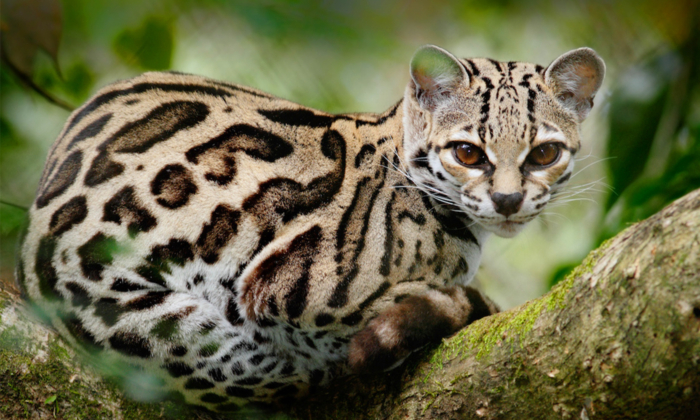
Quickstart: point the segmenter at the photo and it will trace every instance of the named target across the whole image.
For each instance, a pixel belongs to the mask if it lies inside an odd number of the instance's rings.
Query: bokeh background
[[[48,148],[57,136],[70,112],[104,84],[150,70],[174,69],[252,86],[298,103],[332,112],[382,112],[399,99],[408,80],[408,63],[416,48],[431,42],[464,57],[485,56],[504,61],[528,61],[546,65],[564,52],[582,46],[592,47],[607,61],[608,74],[593,111],[582,127],[583,147],[568,195],[549,206],[546,214],[515,239],[494,239],[488,244],[477,281],[502,307],[508,308],[543,294],[600,243],[632,223],[653,214],[674,199],[700,186],[700,10],[698,0],[577,0],[533,0],[525,2],[506,0],[286,0],[132,0],[110,1],[80,0],[2,0],[0,5],[2,64],[0,71],[0,287],[12,288],[16,240],[36,189]]]

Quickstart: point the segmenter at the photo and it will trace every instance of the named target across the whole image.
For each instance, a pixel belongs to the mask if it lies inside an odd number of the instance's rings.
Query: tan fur
[[[485,59],[461,60],[436,47],[424,47],[415,55],[404,99],[382,114],[329,115],[252,89],[190,75],[154,72],[107,86],[72,115],[49,154],[23,246],[18,278],[27,297],[41,306],[60,333],[76,344],[87,345],[147,370],[192,402],[220,411],[249,400],[267,401],[295,396],[350,368],[360,371],[396,362],[416,349],[498,309],[473,289],[464,288],[478,268],[482,245],[490,232],[510,237],[533,219],[570,176],[579,141],[578,128],[602,79],[604,66],[590,49],[562,55],[549,70],[527,63],[499,63]],[[554,142],[561,147],[558,160],[548,167],[532,167],[526,157],[539,145]],[[480,149],[489,160],[478,168],[456,161],[454,148],[467,142]],[[496,203],[503,195],[511,198],[508,211]]]

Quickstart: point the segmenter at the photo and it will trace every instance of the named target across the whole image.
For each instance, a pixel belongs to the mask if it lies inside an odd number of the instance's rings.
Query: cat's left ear
[[[603,82],[605,71],[605,63],[593,49],[583,47],[567,52],[552,62],[544,72],[545,83],[552,89],[560,103],[567,109],[575,113],[580,121],[584,120],[592,108],[594,97]]]
[[[410,67],[412,79],[415,85],[415,97],[422,108],[433,112],[440,103],[449,97],[453,90],[463,83],[469,83],[469,76],[457,58],[445,50],[433,45],[427,45],[420,48],[413,56]]]

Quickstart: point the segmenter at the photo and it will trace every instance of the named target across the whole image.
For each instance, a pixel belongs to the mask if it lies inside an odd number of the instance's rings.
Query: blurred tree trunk
[[[433,348],[413,356],[404,366],[392,372],[373,376],[344,378],[275,416],[308,419],[542,419],[555,418],[588,419],[700,419],[700,189],[680,199],[656,215],[623,231],[594,252],[564,281],[543,297],[497,315],[481,320]],[[40,418],[55,414],[59,418],[89,417],[140,418],[218,418],[210,414],[180,408],[172,403],[146,405],[128,402],[110,386],[76,363],[54,334],[28,319],[16,296],[5,292],[0,295],[2,316],[0,331],[0,416]],[[78,408],[93,410],[82,415]]]

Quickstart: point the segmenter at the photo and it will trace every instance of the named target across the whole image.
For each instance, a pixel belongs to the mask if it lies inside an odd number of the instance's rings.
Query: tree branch
[[[415,358],[404,369],[388,374],[342,380],[333,388],[319,392],[289,412],[295,417],[306,419],[537,419],[560,418],[593,419],[700,419],[700,191],[696,191],[674,203],[656,215],[627,229],[592,252],[568,278],[544,296],[513,309],[478,321],[433,349]]]
[[[574,419],[700,419],[700,189],[680,199],[650,219],[634,225],[592,252],[578,269],[545,296],[498,315],[482,319],[433,348],[412,356],[404,366],[391,372],[371,376],[343,378],[283,411],[290,417],[302,419],[517,419],[569,418]],[[0,293],[0,417],[25,412],[49,414],[53,411],[68,419],[89,407],[91,416],[123,418],[219,418],[213,415],[166,403],[145,405],[129,402],[87,368],[78,365],[70,352],[54,334],[29,319],[15,294]],[[46,403],[52,395],[58,395],[54,402]]]

